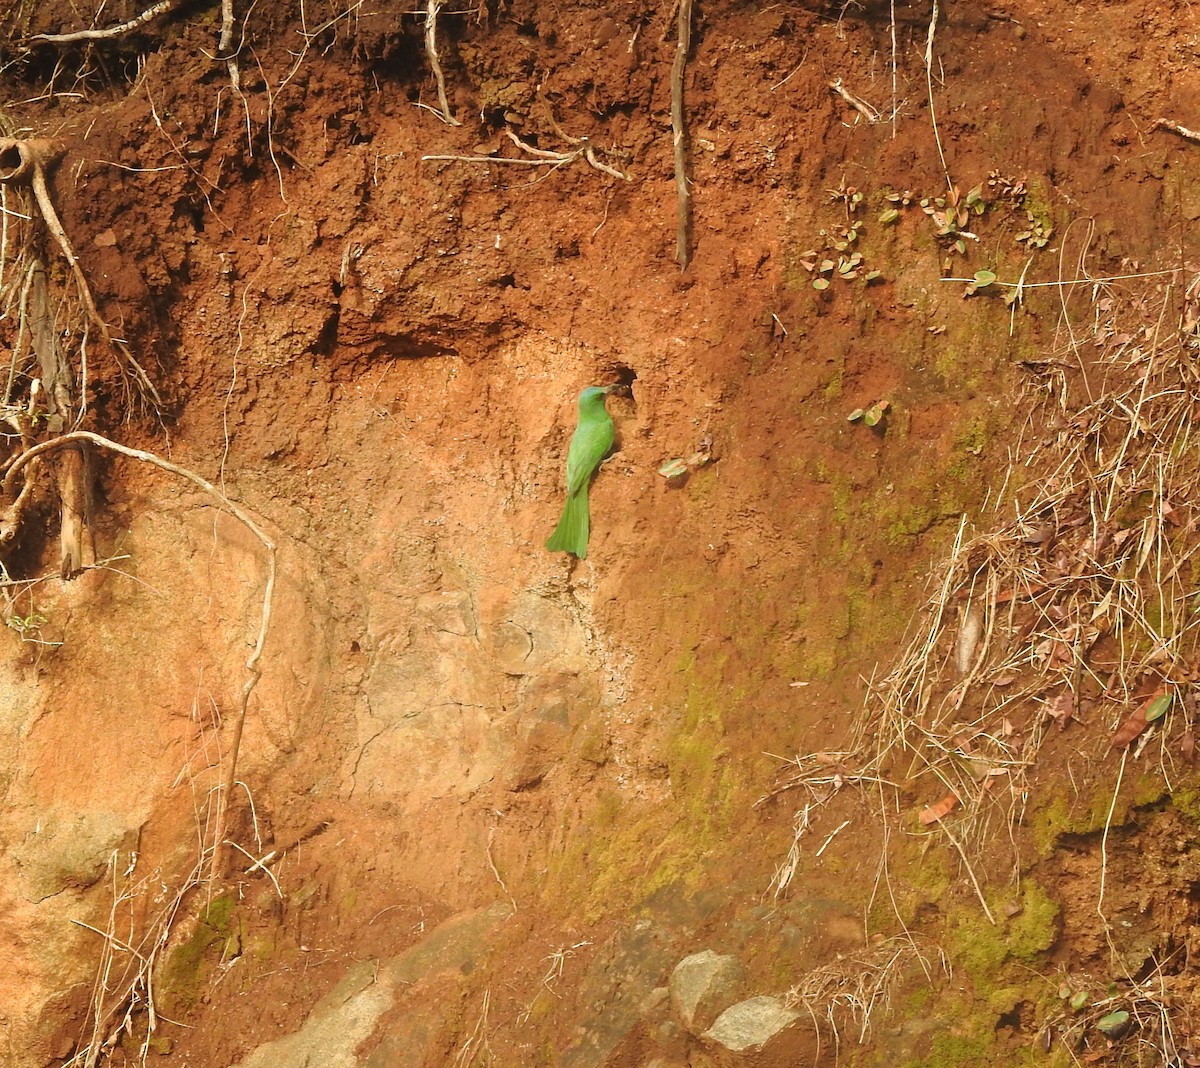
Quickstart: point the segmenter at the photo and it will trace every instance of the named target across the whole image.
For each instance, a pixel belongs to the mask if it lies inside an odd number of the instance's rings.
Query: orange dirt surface
[[[450,115],[441,116],[423,12],[384,2],[294,3],[179,4],[162,14],[119,0],[92,14],[70,4],[16,0],[0,18],[1,353],[8,358],[5,459],[78,428],[153,457],[89,446],[80,491],[61,447],[15,471],[0,519],[8,650],[1,670],[0,1063],[17,1068],[167,1063],[185,1068],[505,1066],[1200,1064],[1193,1040],[1200,800],[1194,770],[1193,504],[1170,461],[1187,462],[1200,268],[1200,15],[1185,3],[698,4],[683,79],[691,261],[680,269],[671,111],[677,8],[606,4],[438,6],[434,30]],[[585,562],[543,550],[559,511],[578,391],[609,383],[618,444],[591,486],[592,534]],[[78,493],[98,562],[63,579],[58,544]],[[759,996],[755,1026],[778,1009],[790,1026],[730,1039],[719,1014]],[[691,1006],[679,962],[707,949],[729,959]],[[1127,746],[1112,744],[1117,727],[1158,691],[1174,703]],[[1151,466],[1152,400],[1184,428]],[[20,164],[32,142],[53,146],[43,198]],[[95,302],[95,320],[44,206],[47,198]],[[46,37],[111,26],[101,40]]]

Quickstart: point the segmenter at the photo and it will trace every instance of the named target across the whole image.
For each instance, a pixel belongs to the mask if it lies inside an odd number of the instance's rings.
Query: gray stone
[[[738,996],[744,976],[744,969],[735,957],[705,950],[686,957],[676,965],[670,980],[670,991],[672,1006],[686,1029],[693,1034],[699,1034],[712,1024],[718,1014]]]
[[[712,1026],[702,1037],[735,1052],[761,1048],[776,1035],[791,1025],[800,1015],[799,1011],[789,1008],[780,998],[764,995],[751,998],[731,1006],[721,1013]]]

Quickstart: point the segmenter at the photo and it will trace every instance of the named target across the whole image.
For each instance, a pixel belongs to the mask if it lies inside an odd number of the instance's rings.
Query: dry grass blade
[[[1200,544],[1200,457],[1193,431],[1199,374],[1193,363],[1191,334],[1171,328],[1169,311],[1179,289],[1145,279],[1142,296],[1120,300],[1103,280],[1091,287],[1092,319],[1086,338],[1075,324],[1064,331],[1062,356],[1090,357],[1092,382],[1070,361],[1050,360],[1036,369],[1037,399],[1012,466],[1021,475],[994,510],[1005,517],[991,532],[972,534],[963,520],[911,642],[887,675],[872,685],[867,701],[871,712],[853,746],[868,755],[861,772],[913,781],[931,818],[925,822],[960,855],[982,902],[984,844],[1004,832],[1013,842],[1031,792],[1030,774],[1047,739],[1081,721],[1109,735],[1114,748],[1163,733],[1159,722],[1137,721],[1132,712],[1185,692],[1200,672],[1200,613],[1193,582]],[[1072,404],[1072,381],[1088,398]],[[949,796],[962,804],[937,808]]]
[[[854,1042],[860,1045],[866,1041],[874,1025],[891,1013],[891,993],[905,975],[918,966],[929,975],[929,963],[915,943],[909,938],[890,938],[854,953],[839,955],[837,959],[814,969],[790,990],[787,996],[787,1002],[808,1012],[815,1024],[823,1024],[833,1037],[836,1061],[840,1051],[843,1028],[854,1027]],[[818,1039],[822,1029],[818,1026]]]

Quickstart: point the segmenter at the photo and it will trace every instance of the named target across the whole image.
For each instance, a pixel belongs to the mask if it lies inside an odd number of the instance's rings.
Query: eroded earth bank
[[[0,676],[0,1061],[13,1067],[166,1064],[201,1068],[466,1066],[1198,1064],[1192,1033],[1200,872],[1195,737],[1197,321],[1200,317],[1200,17],[1187,2],[797,3],[407,5],[278,1],[97,6],[16,0],[1,17],[0,286],[5,478],[0,536],[6,627]],[[582,387],[611,384],[618,447],[595,479],[587,560],[543,549],[561,507],[566,451]]]

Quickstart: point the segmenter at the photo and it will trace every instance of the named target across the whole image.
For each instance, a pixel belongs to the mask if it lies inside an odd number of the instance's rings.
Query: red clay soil
[[[15,361],[4,405],[10,456],[75,424],[201,475],[215,494],[161,466],[91,449],[97,568],[60,580],[55,456],[30,469],[31,505],[3,553],[10,629],[0,704],[10,744],[0,762],[0,1060],[11,1066],[160,1064],[226,1068],[300,1029],[317,1005],[364,1004],[372,983],[388,992],[340,1065],[691,1065],[833,1063],[830,1028],[805,1019],[757,1052],[735,1053],[679,1024],[665,988],[678,960],[706,948],[739,957],[746,994],[792,995],[818,967],[876,953],[906,931],[927,950],[928,974],[910,959],[870,1030],[842,1023],[839,1057],[861,1064],[1069,1063],[1039,1045],[1065,973],[1118,974],[1093,906],[1097,882],[1183,982],[1195,968],[1195,816],[1155,776],[1128,770],[1126,822],[1103,837],[1065,818],[1014,866],[1000,845],[976,873],[908,816],[934,799],[895,766],[890,829],[869,789],[818,809],[788,887],[772,890],[807,799],[803,790],[776,789],[783,760],[867,744],[866,689],[894,660],[963,515],[980,530],[1019,450],[1039,395],[1038,360],[1062,359],[1066,323],[1087,324],[1089,287],[1031,289],[1014,309],[946,277],[1048,282],[1149,272],[1172,321],[1198,268],[1200,20],[1188,3],[957,3],[929,5],[698,4],[683,84],[691,194],[690,263],[680,270],[670,110],[676,22],[671,6],[510,4],[440,10],[436,37],[453,123],[442,120],[420,14],[394,4],[234,3],[232,89],[218,5],[185,3],[103,40],[52,41],[93,16],[69,4],[20,0],[1,18],[3,117],[13,139],[53,138],[61,152],[47,189],[104,320],[162,395],[156,407],[87,317],[76,282],[29,186],[6,183],[0,348]],[[595,479],[587,561],[548,552],[579,389],[614,383],[618,449]],[[55,425],[38,406],[26,279],[36,253],[45,265],[52,327],[73,370],[73,408]],[[1040,780],[1061,783],[1084,751],[1104,809],[1118,771],[1104,732],[1046,747]],[[972,875],[1006,903],[1013,978],[963,951],[981,917]],[[267,561],[261,540],[221,503],[239,504],[278,549],[260,679],[244,667],[260,629]],[[212,852],[244,686],[252,684],[229,805],[222,872]],[[1118,1063],[1150,1053],[1093,1032],[1079,1055]],[[116,0],[94,16],[100,29],[137,18],[139,3]],[[1188,1051],[1187,998],[1171,1005],[1182,1058]],[[881,848],[901,873],[889,904]],[[886,400],[879,426],[847,416]]]

